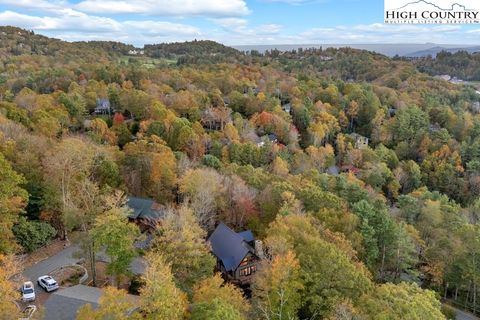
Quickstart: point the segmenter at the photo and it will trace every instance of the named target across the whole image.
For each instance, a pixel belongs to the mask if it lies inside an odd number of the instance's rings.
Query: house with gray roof
[[[135,197],[128,197],[126,205],[131,211],[129,217],[129,221],[137,223],[143,232],[151,230],[156,228],[157,224],[165,217],[166,212],[166,208],[162,205],[158,203],[151,199]]]
[[[263,254],[261,247],[261,241],[255,240],[253,233],[249,230],[237,233],[221,222],[208,239],[211,245],[213,255],[217,258],[217,271],[221,272],[226,281],[241,285],[249,284],[253,274],[257,271],[257,267]]]
[[[84,305],[89,304],[94,308],[99,307],[99,300],[103,293],[101,289],[99,288],[82,285],[77,285],[59,290],[51,294],[44,304],[45,314],[45,319],[66,320],[75,320],[79,309]],[[128,295],[129,299],[136,300],[139,298],[132,295]]]
[[[109,99],[106,99],[100,98],[96,100],[95,114],[100,115],[110,115],[112,111]]]

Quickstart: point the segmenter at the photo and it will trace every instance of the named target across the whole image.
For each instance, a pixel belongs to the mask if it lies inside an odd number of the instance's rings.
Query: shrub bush
[[[18,222],[13,228],[13,232],[16,238],[18,243],[23,247],[26,252],[31,252],[40,247],[48,243],[57,233],[55,229],[49,224],[44,222],[38,221],[28,221],[25,217],[21,217]]]

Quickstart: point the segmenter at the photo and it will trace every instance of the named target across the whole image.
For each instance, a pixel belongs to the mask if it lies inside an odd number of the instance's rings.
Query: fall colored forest
[[[209,40],[145,46],[143,54],[129,54],[135,47],[115,42],[65,42],[13,27],[0,27],[0,297],[0,315],[0,319],[19,319],[12,301],[19,293],[10,278],[18,269],[11,267],[17,255],[33,252],[56,238],[68,238],[70,234],[83,233],[82,246],[94,250],[105,249],[111,260],[107,272],[119,281],[131,277],[128,267],[133,257],[141,255],[148,263],[135,304],[126,297],[126,291],[113,285],[105,288],[99,308],[82,307],[77,319],[123,319],[131,307],[139,307],[131,319],[453,319],[452,310],[445,302],[476,314],[479,308],[480,262],[480,94],[474,83],[454,84],[434,77],[445,73],[467,80],[478,80],[478,54],[444,54],[412,61],[349,48],[301,49],[294,51],[240,52]],[[247,293],[214,273],[216,263],[206,239],[221,221],[236,231],[249,230],[262,242],[266,254]],[[142,251],[133,247],[133,240],[146,236],[127,217],[126,209],[120,205],[126,195],[155,200],[169,212],[164,221],[155,229],[151,247]],[[109,108],[97,110],[102,102]]]

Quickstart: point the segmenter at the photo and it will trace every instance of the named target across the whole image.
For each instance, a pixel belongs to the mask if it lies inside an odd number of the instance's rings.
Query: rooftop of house
[[[237,233],[221,222],[208,239],[211,244],[213,254],[222,261],[223,265],[227,271],[232,271],[237,268],[248,253],[254,254],[255,252],[254,248],[247,243],[255,240],[251,231],[245,231]]]
[[[446,80],[444,81],[448,81],[452,78],[450,77],[452,76],[448,75],[444,74],[446,75],[438,75],[434,76],[434,78],[439,79]]]
[[[127,201],[127,205],[133,212],[128,216],[132,219],[143,219],[158,220],[164,218],[165,214],[165,208],[154,201],[154,200],[150,199],[134,197],[129,197]]]
[[[368,138],[359,134],[354,132],[355,133],[351,133],[350,136],[354,139],[356,140],[361,139],[368,139]]]
[[[269,134],[268,136],[268,140],[273,143],[277,142],[278,141],[278,137],[274,134]]]
[[[249,230],[245,230],[247,231],[239,232],[238,235],[239,235],[247,242],[251,242],[255,240],[253,233]]]
[[[340,169],[338,166],[334,165],[333,165],[329,167],[328,167],[326,171],[327,174],[337,176],[335,175],[339,175]]]
[[[96,107],[99,108],[110,108],[110,101],[107,99],[100,99],[100,98],[96,100]]]
[[[76,285],[74,286],[59,290],[51,294],[45,303],[44,307],[45,309],[45,319],[68,320],[75,320],[80,307],[87,304],[91,304],[94,308],[98,306],[99,299],[102,295],[102,290],[98,288],[81,285]],[[133,299],[138,299],[134,296],[128,295]]]
[[[285,103],[280,106],[284,109],[288,108],[289,110],[291,107],[291,103]]]

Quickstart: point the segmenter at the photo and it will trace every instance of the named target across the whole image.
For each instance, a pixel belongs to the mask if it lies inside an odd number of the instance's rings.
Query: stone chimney
[[[263,242],[260,240],[255,240],[255,253],[260,259],[264,259],[265,258],[263,248]]]

